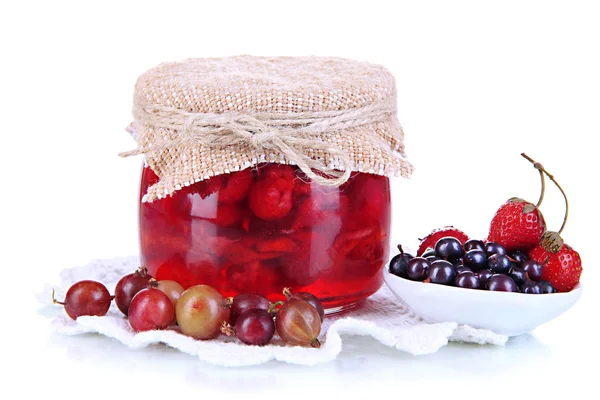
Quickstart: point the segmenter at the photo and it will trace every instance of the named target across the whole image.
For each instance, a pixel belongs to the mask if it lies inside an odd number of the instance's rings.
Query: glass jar
[[[365,173],[353,173],[349,181],[339,187],[325,187],[312,182],[296,167],[279,164],[260,164],[252,168],[213,177],[176,191],[172,196],[150,202],[140,202],[139,214],[141,251],[141,261],[158,280],[172,279],[186,288],[196,284],[207,284],[217,288],[225,297],[244,292],[255,292],[266,296],[272,301],[281,300],[283,287],[290,287],[294,292],[308,291],[320,298],[329,313],[349,308],[378,290],[382,284],[382,268],[389,254],[390,216],[390,191],[388,177]],[[140,200],[150,186],[158,181],[157,175],[147,166],[142,170]]]

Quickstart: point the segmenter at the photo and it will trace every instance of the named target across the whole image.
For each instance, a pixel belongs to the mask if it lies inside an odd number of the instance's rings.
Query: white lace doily
[[[51,325],[54,331],[68,335],[75,335],[87,333],[97,333],[116,339],[131,348],[142,348],[152,344],[161,343],[198,357],[202,360],[219,366],[238,366],[259,364],[274,360],[304,365],[312,365],[333,360],[342,351],[343,335],[368,335],[389,347],[415,355],[434,353],[450,341],[465,342],[480,344],[504,345],[508,338],[490,331],[452,323],[427,324],[403,305],[385,285],[381,289],[353,311],[337,316],[325,317],[320,338],[322,346],[318,349],[285,345],[275,337],[269,345],[262,347],[245,345],[235,339],[222,335],[215,340],[200,341],[183,335],[174,330],[154,331],[135,333],[113,302],[106,316],[100,317],[81,316],[75,321],[69,318],[63,310],[56,306],[57,311],[51,319]],[[37,299],[43,304],[51,304],[51,290],[55,289],[57,298],[62,299],[70,286],[79,280],[90,279],[104,283],[111,293],[121,277],[136,270],[140,263],[137,256],[92,261],[88,265],[63,270],[60,276],[60,282],[57,286],[47,285]]]

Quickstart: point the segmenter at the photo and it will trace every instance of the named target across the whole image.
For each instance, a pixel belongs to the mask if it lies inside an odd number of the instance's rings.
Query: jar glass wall
[[[141,261],[158,280],[172,279],[187,287],[197,284],[212,285],[225,296],[233,296],[242,292],[254,292],[267,296],[271,301],[282,300],[282,289],[289,286],[293,292],[308,291],[320,298],[329,313],[350,307],[377,291],[383,282],[381,270],[389,255],[390,213],[390,191],[388,177],[354,172],[349,181],[340,187],[326,187],[310,182],[298,168],[279,164],[261,164],[253,168],[217,176],[176,191],[172,196],[142,204],[141,199],[149,186],[159,181],[157,175],[147,166],[142,171],[139,214]]]

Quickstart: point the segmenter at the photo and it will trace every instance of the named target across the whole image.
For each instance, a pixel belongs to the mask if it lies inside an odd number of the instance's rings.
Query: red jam
[[[389,178],[365,173],[354,173],[348,182],[338,188],[325,187],[310,182],[298,168],[279,164],[261,164],[254,168],[214,177],[179,190],[169,197],[149,203],[140,203],[140,231],[142,264],[159,280],[169,279],[177,281],[185,288],[197,284],[209,284],[226,296],[233,296],[241,292],[253,292],[265,295],[272,301],[281,300],[283,287],[291,287],[292,291],[308,291],[319,297],[329,312],[353,305],[377,291],[382,283],[381,269],[389,255],[390,207]],[[140,199],[159,178],[150,168],[144,167],[142,174]]]

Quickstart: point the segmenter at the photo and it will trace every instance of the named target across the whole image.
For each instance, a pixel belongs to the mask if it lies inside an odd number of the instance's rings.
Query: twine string
[[[169,149],[193,146],[204,146],[216,148],[249,144],[259,150],[271,150],[282,153],[289,161],[294,163],[311,179],[320,185],[329,186],[340,186],[348,180],[351,173],[350,158],[348,154],[335,145],[322,139],[322,135],[380,121],[387,116],[396,114],[395,100],[391,98],[383,102],[373,103],[363,107],[344,110],[291,113],[257,113],[252,115],[234,112],[217,113],[192,113],[176,108],[158,105],[134,107],[134,116],[137,129],[164,129],[180,133],[173,139],[167,139],[129,151],[119,153],[123,158],[143,154],[152,156]],[[312,159],[309,155],[311,150],[319,150],[329,155],[343,166],[343,170],[330,168],[323,160]]]

